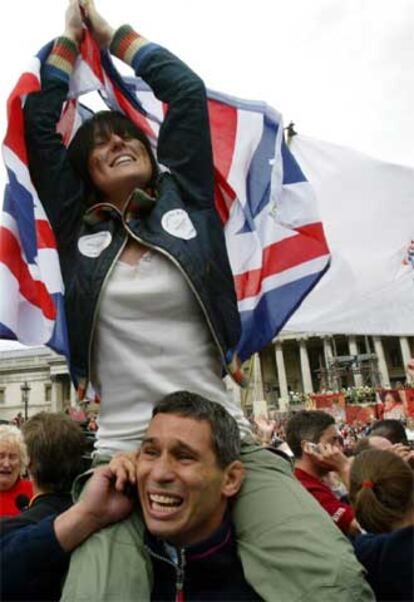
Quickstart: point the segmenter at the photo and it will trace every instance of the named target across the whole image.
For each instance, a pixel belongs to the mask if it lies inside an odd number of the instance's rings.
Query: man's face
[[[333,424],[328,427],[323,432],[319,440],[319,443],[324,444],[328,444],[332,445],[336,447],[342,448],[342,439],[338,431],[336,426]]]
[[[13,487],[19,476],[21,467],[19,450],[13,443],[5,441],[0,442],[0,491],[6,491]]]
[[[220,525],[227,503],[227,498],[225,493],[226,471],[218,466],[212,445],[211,428],[207,421],[161,413],[156,415],[151,421],[139,454],[137,465],[138,490],[147,528],[154,535],[161,538],[178,547],[188,546],[201,541],[210,535]]]

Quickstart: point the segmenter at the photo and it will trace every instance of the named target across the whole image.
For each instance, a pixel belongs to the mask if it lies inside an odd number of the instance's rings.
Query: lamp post
[[[29,395],[31,388],[28,384],[26,380],[21,386],[22,397],[22,401],[24,405],[24,416],[26,422],[28,418],[28,407]]]

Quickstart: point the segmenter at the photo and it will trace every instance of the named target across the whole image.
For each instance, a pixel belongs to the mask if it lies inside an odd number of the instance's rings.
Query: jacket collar
[[[233,528],[230,516],[226,514],[221,524],[218,528],[211,536],[199,543],[183,548],[177,548],[152,535],[146,529],[144,540],[149,552],[167,561],[177,564],[176,559],[182,558],[184,552],[187,561],[192,559],[193,561],[205,559],[220,551],[223,551],[233,545],[234,537]]]
[[[86,211],[83,220],[89,225],[95,225],[110,218],[117,217],[127,222],[133,218],[146,216],[151,211],[155,204],[156,198],[139,189],[135,189],[127,200],[122,210],[111,203],[107,202],[96,203]]]

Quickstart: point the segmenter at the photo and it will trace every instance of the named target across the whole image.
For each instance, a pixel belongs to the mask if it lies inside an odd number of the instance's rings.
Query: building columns
[[[348,335],[348,340],[349,354],[353,356],[357,356],[358,354],[358,348],[356,340],[356,337],[352,335]],[[354,383],[356,387],[360,387],[364,384],[363,383],[362,375],[354,373],[353,375],[354,377]]]
[[[409,342],[407,337],[405,336],[400,336],[399,338],[400,346],[402,357],[404,368],[405,369],[407,382],[410,382],[411,379],[406,370],[409,359],[410,360],[411,356],[411,352]]]
[[[286,371],[283,352],[283,348],[281,342],[276,341],[275,346],[275,355],[276,361],[278,382],[279,388],[279,401],[280,409],[284,409],[289,401],[289,396]]]
[[[59,412],[63,411],[63,393],[62,382],[56,377],[52,377],[51,406],[51,412]]]
[[[305,394],[313,393],[313,388],[311,372],[310,367],[308,354],[305,339],[299,339],[300,362],[301,368],[302,380],[303,386],[303,390]]]
[[[381,337],[377,336],[373,336],[374,348],[376,354],[378,359],[378,365],[380,376],[380,383],[382,387],[389,388],[390,386],[390,381],[389,374],[387,366],[383,347]]]

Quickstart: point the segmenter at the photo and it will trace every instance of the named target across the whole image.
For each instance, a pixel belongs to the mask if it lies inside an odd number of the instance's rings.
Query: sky
[[[414,34],[414,1],[405,0],[209,0],[205,2],[186,0],[155,0],[136,2],[132,0],[96,0],[97,7],[114,28],[128,21],[138,32],[168,48],[185,61],[202,77],[209,88],[244,98],[265,101],[282,113],[286,125],[293,120],[299,133],[356,149],[384,161],[414,166]],[[6,100],[20,73],[24,70],[30,59],[46,42],[63,32],[66,0],[16,0],[0,3],[0,54],[2,61],[0,84],[0,130],[3,137],[6,127]],[[5,169],[0,167],[0,189],[5,183]]]
[[[143,35],[166,46],[199,73],[208,87],[241,97],[265,101],[283,114],[285,122],[294,121],[298,133],[354,148],[386,161],[414,166],[414,121],[412,117],[414,102],[414,2],[409,0],[209,0],[205,2],[186,0],[151,0],[147,2],[128,0],[96,0],[97,7],[113,26],[128,22]],[[0,3],[0,45],[2,60],[0,88],[0,131],[5,132],[6,100],[19,74],[39,47],[63,31],[66,0],[15,0]],[[0,172],[0,185],[5,176],[3,168]]]

